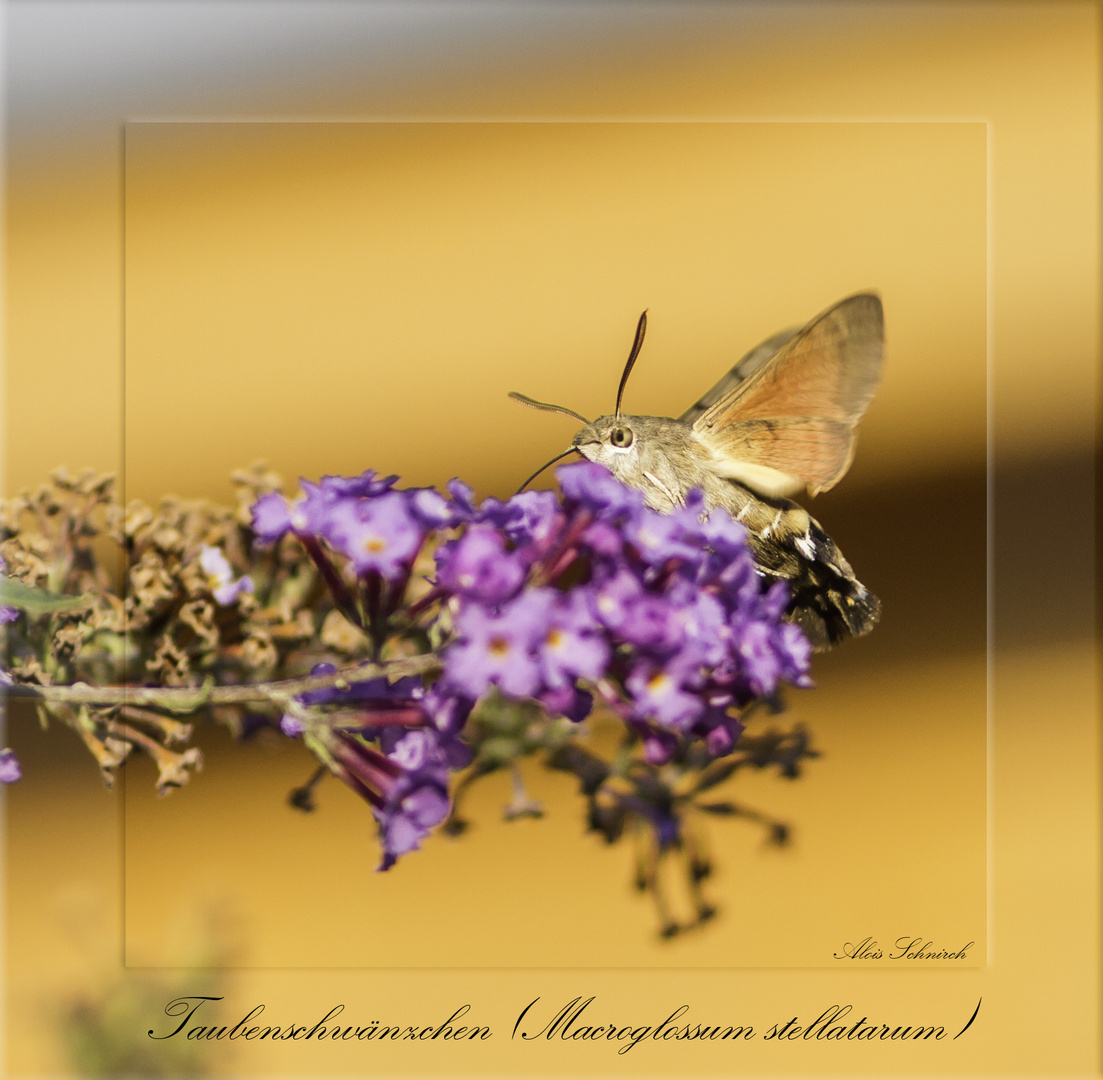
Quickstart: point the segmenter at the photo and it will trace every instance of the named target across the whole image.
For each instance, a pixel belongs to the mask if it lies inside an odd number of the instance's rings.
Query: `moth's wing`
[[[712,406],[761,367],[767,361],[786,343],[800,331],[801,327],[793,327],[778,333],[764,341],[744,355],[722,378],[677,419],[684,423],[692,424]]]
[[[834,305],[794,335],[754,371],[706,408],[693,424],[695,435],[712,450],[724,474],[755,487],[756,477],[783,476],[814,494],[832,487],[845,474],[853,455],[856,426],[868,406],[880,380],[883,349],[883,317],[880,299],[874,294],[859,294]]]

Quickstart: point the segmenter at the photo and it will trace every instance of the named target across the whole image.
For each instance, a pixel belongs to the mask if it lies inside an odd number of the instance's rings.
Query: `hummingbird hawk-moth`
[[[800,328],[779,332],[743,356],[722,379],[677,418],[621,414],[621,399],[644,340],[648,312],[641,314],[632,348],[620,381],[614,413],[591,421],[572,410],[536,401],[516,392],[509,395],[530,406],[573,416],[585,425],[557,460],[574,452],[606,466],[623,484],[639,490],[651,508],[666,513],[683,504],[690,489],[700,489],[709,508],[721,507],[744,525],[757,568],[764,577],[785,580],[792,591],[787,616],[801,627],[817,651],[827,649],[848,637],[864,635],[878,622],[881,602],[859,582],[837,546],[805,509],[787,497],[804,490],[813,496],[836,485],[853,461],[856,427],[869,404],[880,380],[883,348],[882,304],[875,294],[865,293],[845,298]]]

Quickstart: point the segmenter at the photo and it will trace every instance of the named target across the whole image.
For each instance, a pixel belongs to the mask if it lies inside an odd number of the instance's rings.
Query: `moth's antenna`
[[[619,422],[622,395],[624,391],[627,381],[642,347],[646,330],[647,318],[646,309],[639,318],[634,341],[631,352],[624,369],[620,382],[617,395],[615,413],[615,421]]]
[[[542,466],[534,473],[520,486],[515,494],[519,494],[538,476],[549,467],[558,461],[572,453],[581,453],[576,448],[572,447],[552,459]]]
[[[584,424],[588,425],[591,422],[578,413],[568,408],[552,404],[539,402],[524,395],[517,392],[509,392],[508,396],[530,407],[546,411],[562,413],[578,419]]]

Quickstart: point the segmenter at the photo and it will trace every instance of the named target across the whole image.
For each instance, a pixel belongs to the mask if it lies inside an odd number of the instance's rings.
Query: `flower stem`
[[[340,575],[327,556],[316,538],[308,534],[296,533],[297,537],[321,573],[339,610],[349,621],[363,629],[364,622],[351,593]]]
[[[158,705],[175,712],[193,712],[207,705],[266,702],[382,676],[393,679],[439,671],[442,665],[437,654],[428,653],[384,662],[369,661],[358,663],[328,674],[268,682],[223,686],[206,685],[199,687],[92,686],[81,682],[70,685],[47,685],[16,684],[2,688],[3,696],[59,702],[107,705]]]

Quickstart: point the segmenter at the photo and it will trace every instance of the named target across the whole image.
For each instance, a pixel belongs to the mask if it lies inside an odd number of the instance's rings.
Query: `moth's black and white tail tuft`
[[[879,619],[881,607],[879,599],[857,580],[849,564],[830,537],[812,520],[807,536],[811,541],[812,554],[810,558],[804,553],[809,549],[806,542],[802,548],[794,544],[788,553],[797,558],[798,572],[789,576],[791,599],[788,611],[789,618],[802,629],[817,651],[828,649],[849,637],[858,637],[870,631]]]

